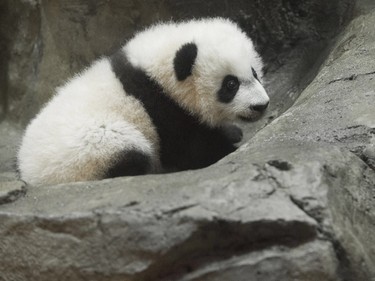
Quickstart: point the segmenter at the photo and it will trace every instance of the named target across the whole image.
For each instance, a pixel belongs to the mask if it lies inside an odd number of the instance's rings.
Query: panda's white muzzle
[[[264,88],[257,79],[256,80],[248,83],[242,83],[238,92],[233,102],[234,104],[234,109],[238,118],[250,121],[254,121],[258,119],[262,116],[269,104],[269,98]]]

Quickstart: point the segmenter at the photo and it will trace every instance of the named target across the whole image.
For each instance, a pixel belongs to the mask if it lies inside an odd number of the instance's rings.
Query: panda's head
[[[155,40],[151,43],[154,50],[150,56],[144,56],[136,61],[146,69],[150,76],[154,78],[177,103],[196,116],[202,121],[212,126],[217,126],[225,122],[234,120],[239,118],[252,121],[260,117],[267,107],[269,102],[269,98],[262,84],[262,62],[254,47],[252,42],[240,28],[230,20],[215,18],[168,25],[151,28],[147,33],[155,35]],[[143,42],[150,38],[145,34]],[[141,44],[137,44],[138,52]],[[168,37],[164,39],[164,32]],[[147,49],[143,54],[149,53]]]
[[[194,41],[181,46],[174,58],[174,66],[175,76],[178,82],[182,84],[189,84],[192,89],[189,94],[195,96],[187,99],[194,102],[188,102],[187,105],[198,107],[203,119],[210,118],[210,123],[220,123],[224,121],[240,118],[246,120],[255,120],[262,115],[269,103],[269,98],[262,84],[262,72],[259,62],[250,56],[256,55],[255,51],[248,46],[230,46],[226,42],[219,46],[203,46],[198,46]]]

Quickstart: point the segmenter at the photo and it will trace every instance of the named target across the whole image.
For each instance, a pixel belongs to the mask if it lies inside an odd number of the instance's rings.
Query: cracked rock
[[[16,200],[23,195],[24,195],[25,191],[25,183],[20,181],[1,181],[0,184],[0,205],[3,204],[12,202]],[[1,179],[1,174],[0,177]]]

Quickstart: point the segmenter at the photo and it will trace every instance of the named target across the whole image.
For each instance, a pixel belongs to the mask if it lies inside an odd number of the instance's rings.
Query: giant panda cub
[[[227,19],[215,18],[173,23],[157,24],[137,34],[112,56],[101,58],[59,88],[52,99],[31,122],[26,129],[18,155],[18,162],[21,179],[33,185],[104,179],[102,178],[153,173],[163,171],[193,169],[208,166],[236,149],[235,142],[239,140],[222,128],[239,118],[251,121],[259,118],[269,103],[269,98],[262,84],[262,62],[251,41],[235,23]]]

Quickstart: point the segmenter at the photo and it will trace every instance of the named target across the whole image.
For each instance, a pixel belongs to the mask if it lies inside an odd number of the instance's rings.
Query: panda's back
[[[93,180],[105,177],[105,172],[113,163],[114,159],[124,151],[135,148],[153,155],[157,155],[158,147],[158,136],[150,118],[138,100],[127,94],[113,72],[108,57],[96,61],[93,65],[74,77],[63,86],[58,89],[56,94],[51,100],[29,125],[26,130],[22,145],[19,151],[19,163],[22,178],[32,184],[65,182],[66,181]]]

